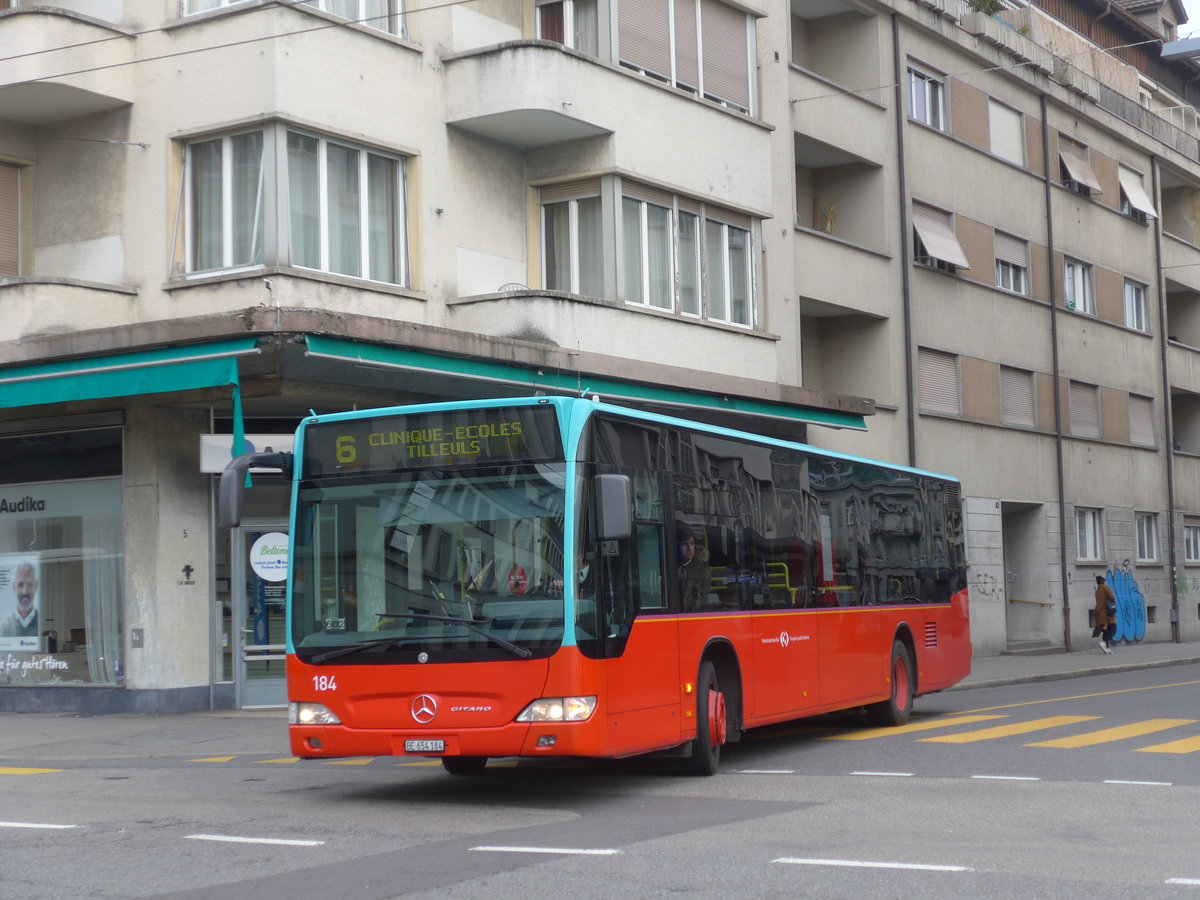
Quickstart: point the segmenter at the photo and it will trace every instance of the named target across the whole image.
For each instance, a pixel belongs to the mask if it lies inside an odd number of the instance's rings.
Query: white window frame
[[[1095,316],[1096,312],[1094,290],[1093,267],[1089,264],[1070,257],[1064,257],[1064,299],[1066,308],[1085,314]]]
[[[728,222],[711,214],[703,216],[701,238],[703,247],[701,256],[705,263],[704,276],[706,307],[709,320],[751,329],[755,322],[757,293],[755,289],[753,258],[753,234],[751,230]],[[744,277],[748,295],[746,299],[746,320],[742,321],[733,317],[731,307],[734,272],[732,246],[732,236],[735,231],[745,236],[744,267]],[[713,253],[709,244],[709,225],[719,226],[720,232],[719,256]],[[725,309],[723,316],[714,310],[712,302],[718,285]],[[714,272],[711,264],[715,260],[719,263],[720,271]]]
[[[598,44],[600,0],[539,0],[536,4],[536,16],[537,38],[547,40],[556,40],[552,37],[547,37],[543,32],[544,23],[543,10],[556,6],[561,8],[563,21],[563,45],[570,48],[592,56],[597,56],[599,52]],[[594,22],[593,34],[589,36],[581,33],[579,27],[583,24],[580,20],[589,10]]]
[[[1103,559],[1102,524],[1101,510],[1094,508],[1076,507],[1074,511],[1075,515],[1076,549],[1076,560],[1081,561],[1094,561]]]
[[[996,287],[1022,295],[1028,295],[1029,286],[1028,241],[996,231],[994,235],[995,265],[996,271]],[[1019,243],[1023,252],[1019,255],[1015,249]],[[1018,256],[1024,257],[1019,261]]]
[[[1127,327],[1146,333],[1150,332],[1148,313],[1148,285],[1128,279],[1124,280],[1124,300],[1125,322]]]
[[[1158,517],[1157,513],[1135,512],[1136,556],[1137,562],[1155,562],[1159,560],[1158,539]]]
[[[1184,548],[1185,562],[1200,564],[1200,524],[1185,524],[1183,529],[1184,533]]]
[[[948,118],[946,104],[947,93],[944,80],[946,76],[910,61],[907,66],[909,111],[910,119],[940,131],[946,131]]]
[[[25,167],[7,162],[0,162],[0,171],[4,171],[3,182],[0,186],[0,197],[7,202],[0,204],[0,216],[3,220],[0,224],[0,232],[4,235],[3,244],[0,249],[4,254],[4,258],[0,260],[4,267],[0,269],[0,279],[23,275],[22,258],[25,237],[23,230],[25,225],[23,213],[25,182]]]
[[[275,122],[264,127],[195,138],[184,143],[183,196],[184,271],[187,278],[259,269],[265,265],[280,264],[378,283],[408,286],[408,257],[406,167],[403,156]],[[236,136],[262,134],[262,150],[256,202],[256,217],[266,217],[269,209],[277,208],[290,220],[291,210],[286,147],[288,134],[295,134],[318,141],[318,250],[321,258],[317,267],[299,265],[292,262],[290,225],[279,225],[273,230],[264,226],[261,236],[260,262],[234,264],[233,259],[233,218],[234,168],[232,164],[232,141]],[[331,144],[356,151],[360,205],[358,212],[359,275],[348,275],[331,271],[327,178],[327,149]],[[222,151],[221,186],[222,219],[221,230],[221,264],[215,268],[197,269],[194,257],[196,199],[193,195],[193,147],[220,140]],[[370,157],[380,158],[394,163],[394,233],[390,250],[394,255],[395,281],[378,282],[371,278],[370,195],[367,175]],[[279,156],[274,149],[282,144],[284,148],[282,168],[277,164]]]
[[[676,257],[677,231],[675,209],[635,196],[623,195],[621,199],[622,205],[622,253],[630,236],[625,231],[624,211],[626,202],[637,204],[639,263],[640,281],[638,293],[641,299],[632,299],[629,290],[630,272],[625,271],[625,302],[654,309],[673,309],[676,304],[677,288],[675,274],[677,270],[675,261]],[[651,299],[651,268],[650,264],[652,252],[649,226],[650,206],[667,213],[667,225],[666,268],[668,275],[667,305],[655,304]]]
[[[248,4],[257,0],[180,0],[181,15],[185,17],[210,12],[235,6]]]
[[[603,201],[593,193],[576,197],[559,199],[539,203],[539,211],[541,251],[541,278],[543,286],[549,283],[549,269],[546,249],[548,245],[546,207],[567,204],[568,222],[569,292],[573,294],[582,294],[582,277],[580,245],[580,221],[579,202],[585,200],[599,200],[598,211],[599,221],[597,225],[602,236],[604,231],[604,216]],[[602,268],[597,274],[602,284],[604,279],[602,251],[599,262]],[[563,290],[562,286],[555,286],[552,290]]]

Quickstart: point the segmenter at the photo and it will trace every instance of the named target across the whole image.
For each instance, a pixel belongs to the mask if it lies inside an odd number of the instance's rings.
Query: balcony
[[[896,315],[900,302],[900,272],[894,259],[887,255],[822,234],[819,228],[816,234],[804,229],[795,233],[796,291],[803,303],[812,303],[841,310],[843,314],[858,313],[880,318]]]
[[[674,184],[679,189],[732,202],[741,207],[766,209],[771,207],[769,128],[761,122],[698,98],[692,94],[545,40],[519,40],[446,56],[446,119],[450,126],[502,143],[521,153],[552,144],[606,137],[623,127],[621,141],[607,141],[592,166],[621,168]],[[728,147],[738,147],[742,164],[713,183],[716,160],[724,158]],[[632,110],[638,115],[639,128],[627,129]]]
[[[20,7],[0,14],[0,46],[22,50],[0,62],[0,119],[37,126],[122,107],[134,101],[134,37],[120,29],[85,16],[58,9],[38,7]]]
[[[451,302],[448,325],[457,331],[503,338],[513,338],[570,350],[585,346],[588,353],[629,360],[632,370],[641,362],[695,369],[701,359],[706,380],[714,376],[773,379],[776,336],[733,327],[701,323],[697,320],[631,308],[619,302],[581,297],[554,292],[524,289],[510,293],[481,295]],[[570,372],[562,373],[570,382]]]

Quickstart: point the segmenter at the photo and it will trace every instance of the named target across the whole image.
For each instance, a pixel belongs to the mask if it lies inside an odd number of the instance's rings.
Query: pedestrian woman
[[[1111,644],[1116,628],[1116,597],[1102,575],[1097,575],[1096,580],[1094,616],[1095,620],[1095,627],[1093,631],[1093,637],[1099,637],[1099,647],[1106,654],[1112,654]]]

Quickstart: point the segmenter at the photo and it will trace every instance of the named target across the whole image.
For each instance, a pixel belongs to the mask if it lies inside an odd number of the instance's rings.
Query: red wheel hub
[[[727,736],[727,715],[725,699],[723,693],[716,691],[710,691],[708,697],[708,730],[710,746],[716,747],[724,744]]]

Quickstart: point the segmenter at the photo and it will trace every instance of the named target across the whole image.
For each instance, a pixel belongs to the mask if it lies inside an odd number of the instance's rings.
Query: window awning
[[[1095,193],[1103,193],[1100,183],[1087,159],[1065,146],[1060,145],[1060,158],[1072,180],[1086,186]]]
[[[914,203],[912,215],[913,225],[928,255],[936,259],[963,269],[970,269],[969,262],[951,226],[949,214]]]
[[[145,395],[226,386],[232,387],[234,422],[234,454],[240,453],[244,439],[237,357],[257,352],[257,338],[243,339],[49,363],[0,370],[0,409],[86,400]]]
[[[1118,175],[1121,188],[1132,207],[1141,212],[1149,218],[1157,218],[1157,212],[1150,197],[1145,190],[1141,176],[1130,170],[1120,167],[1118,171]]]
[[[514,385],[530,390],[580,393],[576,373],[560,373],[492,362],[437,355],[401,348],[358,343],[308,334],[306,355],[366,365],[419,371]],[[867,428],[862,414],[845,411],[802,407],[770,401],[710,395],[667,386],[630,383],[588,376],[583,378],[582,388],[585,393],[598,393],[606,398],[678,407],[680,415],[686,417],[690,408],[782,420],[794,424],[812,424],[863,431]]]

